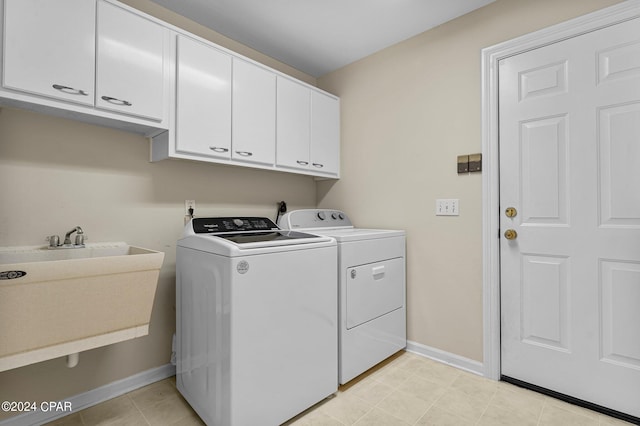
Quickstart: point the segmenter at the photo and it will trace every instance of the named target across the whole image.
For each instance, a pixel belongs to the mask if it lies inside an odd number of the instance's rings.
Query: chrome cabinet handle
[[[74,89],[74,88],[62,85],[57,84],[53,84],[52,87],[57,90],[61,91],[68,94],[88,96],[88,93],[83,90],[78,89]]]
[[[227,148],[220,147],[210,146],[209,148],[214,151],[220,153],[228,152],[230,150]]]
[[[107,96],[102,96],[101,98],[106,101],[113,104],[121,106],[132,106],[132,104],[128,101],[115,98]]]
[[[297,160],[297,163],[301,165],[308,165],[309,163],[307,161]]]
[[[236,151],[236,153],[242,156],[249,157],[253,155],[252,152],[244,151]]]
[[[315,166],[317,168],[322,168],[324,167],[323,164],[319,163],[312,163],[314,167]]]

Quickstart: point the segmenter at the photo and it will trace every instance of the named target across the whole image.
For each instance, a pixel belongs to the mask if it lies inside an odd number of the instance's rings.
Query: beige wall
[[[403,42],[318,79],[318,86],[341,97],[342,118],[342,179],[338,182],[324,182],[318,184],[318,202],[320,207],[340,208],[348,212],[358,226],[407,229],[408,340],[482,362],[482,199],[481,174],[456,175],[456,155],[481,152],[481,88],[480,59],[481,49],[619,2],[615,0],[499,0],[488,6]],[[460,217],[435,217],[435,198],[460,198]]]
[[[255,215],[275,218],[277,201],[286,200],[290,208],[311,208],[316,204],[316,188],[313,178],[300,175],[176,160],[149,163],[149,144],[146,138],[120,131],[10,108],[0,108],[0,237],[0,246],[46,244],[45,236],[64,233],[77,225],[82,226],[91,242],[122,241],[166,253],[154,304],[149,336],[81,353],[79,365],[71,370],[66,367],[64,357],[0,373],[0,401],[57,401],[170,362],[171,338],[175,330],[175,244],[182,231],[185,199],[196,199],[196,215]],[[126,1],[149,12],[158,12],[159,17],[315,85],[315,79],[186,20],[154,7],[149,1]],[[0,412],[0,420],[11,416],[7,413]]]

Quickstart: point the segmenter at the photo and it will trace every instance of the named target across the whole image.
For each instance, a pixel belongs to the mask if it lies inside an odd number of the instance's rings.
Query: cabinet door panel
[[[176,118],[176,151],[227,159],[231,157],[231,56],[207,45],[183,36],[178,36],[177,51],[177,95]]]
[[[285,78],[277,77],[277,165],[291,167],[309,169],[310,109],[310,89]]]
[[[311,105],[311,150],[310,154],[311,162],[311,168],[322,172],[339,174],[340,125],[340,121],[339,100],[330,97],[321,93],[316,92],[312,92]]]
[[[276,78],[275,74],[265,69],[242,60],[234,58],[233,65],[233,93],[232,124],[233,146],[232,159],[269,164],[273,164],[275,160],[276,144]]]
[[[5,0],[3,83],[4,87],[33,93],[83,104],[93,105],[94,101],[95,48],[95,0]]]
[[[98,2],[97,47],[96,106],[105,109],[161,121],[163,117],[164,87],[163,65],[164,59],[164,28],[149,20],[108,3]]]

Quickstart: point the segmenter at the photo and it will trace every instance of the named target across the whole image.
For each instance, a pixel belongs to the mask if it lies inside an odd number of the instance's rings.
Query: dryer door
[[[405,302],[404,285],[404,258],[396,258],[379,262],[348,268],[346,272],[346,320],[347,330],[386,314],[403,306]]]

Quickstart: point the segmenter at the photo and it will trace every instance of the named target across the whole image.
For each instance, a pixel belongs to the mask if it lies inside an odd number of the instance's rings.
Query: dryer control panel
[[[302,209],[289,212],[282,216],[279,221],[279,225],[284,229],[326,228],[353,227],[349,217],[342,211],[330,209]]]

